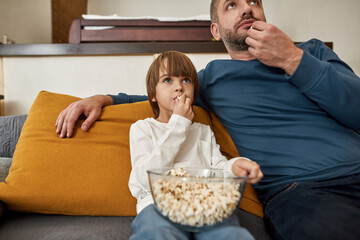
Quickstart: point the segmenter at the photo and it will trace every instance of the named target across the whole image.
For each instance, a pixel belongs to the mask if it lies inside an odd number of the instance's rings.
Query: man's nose
[[[245,1],[241,1],[240,7],[239,10],[240,8],[240,13],[242,18],[248,17],[252,15],[252,9],[249,3],[247,2],[249,1],[243,0]]]

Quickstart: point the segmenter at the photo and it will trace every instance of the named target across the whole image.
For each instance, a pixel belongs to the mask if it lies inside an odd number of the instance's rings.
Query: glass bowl
[[[166,218],[188,231],[194,232],[206,230],[206,228],[223,223],[229,219],[237,210],[241,201],[246,182],[246,177],[237,177],[225,170],[190,168],[161,168],[147,171],[152,195],[155,203],[156,209]]]

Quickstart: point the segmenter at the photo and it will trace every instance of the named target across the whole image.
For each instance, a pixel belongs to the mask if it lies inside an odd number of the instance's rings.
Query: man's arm
[[[248,31],[248,37],[245,42],[249,45],[249,52],[260,61],[269,66],[281,68],[287,73],[289,81],[299,88],[300,91],[324,109],[331,116],[346,126],[358,131],[360,128],[360,111],[358,111],[360,104],[360,80],[348,65],[339,59],[337,55],[323,43],[320,41],[312,40],[307,46],[300,48],[296,46],[288,36],[276,27],[265,22],[257,21],[252,26],[253,28]]]
[[[132,103],[144,101],[148,100],[148,97],[144,95],[128,95],[125,93],[120,93],[117,95],[108,95],[112,98],[113,102],[114,105],[126,103]]]
[[[360,131],[360,113],[359,109],[360,103],[360,79],[345,62],[344,62],[330,49],[321,41],[314,39],[305,43],[300,47],[304,49],[304,54],[298,67],[292,75],[288,76],[288,80],[296,86],[302,93],[315,102],[330,115],[342,124],[356,131]]]

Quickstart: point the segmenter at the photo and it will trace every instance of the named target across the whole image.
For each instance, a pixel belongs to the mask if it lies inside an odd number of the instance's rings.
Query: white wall
[[[132,0],[134,1],[126,0],[88,0],[88,14],[108,15],[117,14],[121,16],[133,17],[142,16],[169,17],[186,17],[198,15],[209,14],[210,0],[141,0]]]
[[[0,42],[3,42],[3,36],[6,35],[18,44],[33,43],[51,43],[52,39],[51,34],[51,0],[0,0]]]
[[[71,95],[79,97],[85,97],[97,94],[117,94],[120,92],[125,92],[129,94],[146,95],[145,79],[148,68],[153,60],[153,55],[135,55],[131,56],[103,56],[93,57],[89,56],[83,57],[9,57],[3,58],[4,94],[5,98],[4,111],[4,115],[27,114],[38,93],[43,90]],[[199,70],[204,68],[209,61],[218,58],[228,58],[228,54],[189,54],[190,59],[194,62],[195,67]]]

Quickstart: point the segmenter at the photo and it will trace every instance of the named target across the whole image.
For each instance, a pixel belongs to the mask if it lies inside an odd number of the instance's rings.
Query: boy
[[[137,121],[130,128],[130,148],[132,167],[129,183],[129,187],[132,194],[137,200],[137,216],[132,224],[133,232],[131,239],[142,239],[146,238],[157,239],[189,239],[193,237],[197,239],[205,238],[210,239],[252,239],[250,233],[239,225],[237,218],[233,216],[231,220],[208,231],[196,233],[190,233],[178,228],[155,211],[149,185],[146,171],[152,168],[171,167],[190,167],[226,169],[238,176],[247,176],[250,183],[258,183],[263,176],[258,164],[246,158],[234,158],[228,161],[221,153],[215,139],[214,135],[209,126],[198,123],[193,123],[194,113],[191,106],[196,100],[199,87],[197,72],[189,58],[184,54],[174,51],[161,53],[154,61],[150,67],[146,79],[148,97],[155,117]]]

